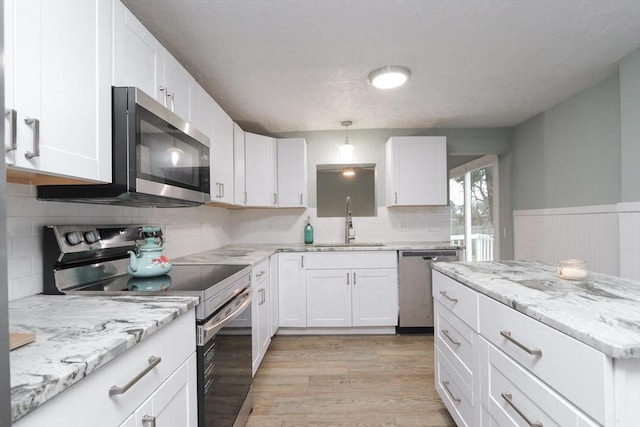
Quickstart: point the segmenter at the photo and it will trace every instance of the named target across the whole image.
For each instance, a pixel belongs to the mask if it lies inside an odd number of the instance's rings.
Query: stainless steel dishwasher
[[[432,249],[434,250],[411,251],[399,251],[399,323],[397,333],[431,332],[434,325],[432,289],[432,275],[431,264],[435,262],[458,261],[460,256],[460,250],[454,249]]]

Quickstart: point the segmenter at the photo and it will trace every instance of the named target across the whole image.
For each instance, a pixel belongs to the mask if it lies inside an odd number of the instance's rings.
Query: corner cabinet
[[[164,427],[197,427],[197,405],[195,341],[195,310],[192,309],[85,378],[56,397],[15,422],[14,427],[58,426],[77,427],[91,426],[104,427],[145,427],[149,426]],[[131,387],[118,394],[109,395],[111,386],[122,386],[132,383]]]
[[[44,1],[20,1],[8,0],[4,2],[5,78],[5,152],[5,158],[10,173],[23,171],[105,182],[111,182],[111,137],[112,3],[98,0],[74,0],[62,2]]]
[[[277,197],[278,207],[307,207],[307,144],[305,138],[276,139],[277,157]]]
[[[386,206],[411,206],[448,205],[448,181],[446,136],[422,136],[410,137],[391,137],[386,143]]]

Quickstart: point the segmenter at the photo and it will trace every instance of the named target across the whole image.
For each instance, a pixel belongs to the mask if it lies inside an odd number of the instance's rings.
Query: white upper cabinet
[[[114,86],[135,86],[152,97],[186,121],[191,121],[191,93],[195,85],[195,80],[122,3],[115,1],[114,32],[113,38],[114,48]]]
[[[278,207],[307,207],[307,146],[304,138],[277,139],[277,191]]]
[[[386,143],[386,190],[387,206],[448,205],[448,182],[446,137],[418,136],[420,137],[392,137]]]
[[[276,172],[275,139],[266,136],[245,132],[245,181],[246,205],[253,207],[277,207],[276,181]]]
[[[213,100],[213,134],[211,144],[211,160],[212,166],[211,175],[212,201],[227,204],[234,204],[234,123],[228,114]]]
[[[234,192],[234,205],[246,206],[247,202],[247,194],[245,190],[246,185],[245,172],[245,132],[235,123],[233,123],[233,141],[234,159],[233,163],[234,167],[234,186],[233,184]]]
[[[19,1],[7,0],[4,5],[5,69],[5,108],[10,113],[5,115],[5,159],[8,165],[20,169],[53,175],[107,182],[111,180],[111,122],[112,12],[111,3],[97,0],[74,0],[62,2],[42,1]]]

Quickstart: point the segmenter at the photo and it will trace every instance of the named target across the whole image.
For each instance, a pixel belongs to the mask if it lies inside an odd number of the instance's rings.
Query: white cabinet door
[[[307,322],[306,301],[307,300],[305,279],[304,260],[305,255],[300,253],[282,253],[278,254],[279,318],[279,323],[280,327],[306,327]]]
[[[133,414],[127,418],[123,423],[121,423],[119,427],[136,427],[136,423],[135,414]]]
[[[353,326],[394,326],[398,324],[398,292],[397,269],[357,269],[352,271],[352,288]]]
[[[192,427],[197,427],[197,405],[196,376],[196,359],[195,353],[162,384],[135,412],[136,427],[145,427],[149,426],[162,427],[173,427],[177,426]]]
[[[338,270],[306,270],[306,276],[307,298],[307,326],[312,327],[343,327],[352,325],[352,299],[351,295],[352,279],[352,274],[350,270],[336,269]]]
[[[234,123],[228,114],[213,100],[213,137],[211,143],[211,156],[212,172],[211,176],[212,188],[212,201],[219,203],[230,204],[234,204]],[[244,184],[241,189],[244,191]]]
[[[165,95],[160,89],[164,82],[164,69],[162,63],[161,45],[134,15],[119,1],[114,1],[114,31],[113,35],[114,45],[114,86],[135,86],[164,105]]]
[[[307,207],[307,151],[306,140],[302,138],[277,139],[277,191],[278,207]]]
[[[191,96],[192,88],[195,84],[195,80],[177,60],[165,49],[161,48],[163,60],[164,74],[164,82],[165,106],[181,118],[187,121],[191,121]]]
[[[270,326],[270,336],[273,337],[279,328],[279,285],[278,262],[278,254],[276,253],[269,258],[270,278]]]
[[[274,184],[275,172],[274,164],[275,154],[275,142],[274,138],[247,132],[245,134],[245,179],[246,205],[254,207],[275,207],[277,204],[277,197]]]
[[[233,142],[234,158],[233,162],[234,166],[234,205],[246,206],[247,202],[245,167],[245,132],[235,123],[233,123]]]
[[[391,137],[386,144],[387,206],[448,205],[448,185],[446,137]]]
[[[257,284],[254,289],[254,295],[252,303],[252,317],[253,321],[252,326],[253,330],[252,335],[252,352],[253,356],[252,369],[252,374],[255,375],[271,341],[271,323],[269,306],[270,302],[269,289],[269,277],[267,276]]]
[[[15,167],[44,173],[98,181],[111,181],[111,79],[112,57],[111,49],[112,11],[110,3],[97,0],[74,0],[65,2],[31,1],[5,2],[5,29],[7,52],[5,64],[6,109],[15,110],[16,149],[6,160]]]

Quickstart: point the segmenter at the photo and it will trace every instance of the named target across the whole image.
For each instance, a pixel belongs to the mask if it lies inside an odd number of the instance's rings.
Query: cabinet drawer
[[[588,426],[596,426],[597,424],[581,415],[579,411],[561,396],[492,345],[488,343],[488,381],[486,386],[487,406],[491,417],[501,426],[514,426],[529,425],[525,418],[534,425],[537,421],[543,427],[556,426],[560,427],[581,425]]]
[[[43,425],[77,427],[84,426],[99,426],[112,427],[118,425],[131,414],[195,351],[195,311],[191,310],[143,341],[128,350],[90,375],[15,423],[19,427],[34,427]],[[161,361],[123,394],[109,396],[109,389],[113,386],[123,386],[129,382],[148,366],[150,356],[160,357]]]
[[[318,253],[306,253],[304,256],[304,267],[307,269],[338,269],[343,268],[347,269],[364,268],[397,268],[397,251],[370,251],[362,252],[346,251],[344,252]]]
[[[434,332],[436,345],[439,349],[447,358],[465,382],[471,387],[474,392],[479,395],[479,380],[478,351],[477,346],[478,334],[451,312],[442,306],[439,302],[435,302],[435,325]]]
[[[479,402],[474,402],[475,398],[470,387],[461,378],[446,357],[436,347],[435,352],[436,380],[436,390],[459,427],[464,426],[474,427],[478,424],[479,418],[476,414],[479,410],[481,406]]]
[[[251,283],[255,286],[260,282],[265,279],[269,276],[269,260],[268,258],[256,264],[252,267],[251,274]]]
[[[488,297],[481,295],[479,303],[480,311],[480,329],[481,335],[528,370],[583,410],[600,423],[606,424],[606,408],[613,407],[612,402],[607,403],[607,399],[612,399],[611,392],[613,385],[611,376],[612,368],[610,359],[600,352],[536,320],[518,312]]]
[[[478,331],[478,293],[437,271],[433,271],[433,292],[434,300],[440,303],[467,324],[475,331]]]

